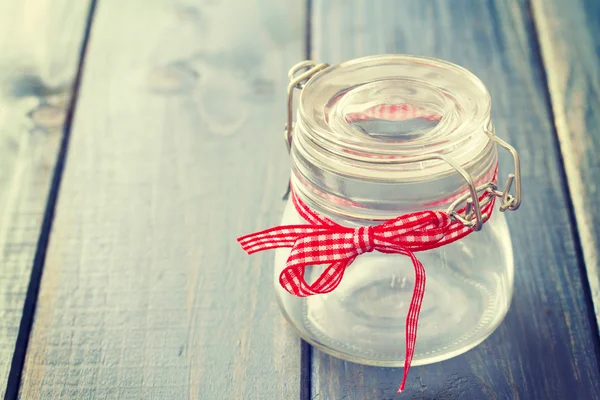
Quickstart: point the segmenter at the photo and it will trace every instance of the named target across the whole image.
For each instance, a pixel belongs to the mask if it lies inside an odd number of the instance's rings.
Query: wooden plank
[[[121,399],[250,399],[294,399],[300,395],[300,342],[282,318],[273,296],[272,255],[246,257],[235,240],[237,236],[278,222],[284,205],[280,199],[290,169],[282,139],[288,66],[304,58],[304,5],[300,2],[282,4],[273,0],[206,2],[198,0],[181,3],[164,0],[103,0],[97,5],[66,165],[41,286],[35,323],[31,336],[20,395],[24,399],[116,398]]]
[[[55,0],[27,0],[0,3],[0,294],[0,397],[4,397],[22,316],[24,305],[53,172],[62,138],[65,116],[71,103],[72,87],[79,63],[80,50],[89,8],[89,1]]]
[[[600,321],[600,202],[598,189],[600,178],[600,5],[597,1],[579,0],[564,2],[554,0],[542,1],[532,0],[533,16],[540,43],[554,115],[554,122],[559,140],[582,248],[597,321]]]
[[[340,1],[317,1],[314,7],[313,58],[320,61],[333,62],[374,53],[409,53],[439,57],[461,64],[479,76],[491,91],[495,124],[499,135],[506,138],[521,152],[525,196],[522,209],[507,217],[513,237],[516,270],[514,299],[511,310],[499,329],[480,346],[456,358],[440,363],[411,369],[406,398],[439,399],[600,399],[597,337],[582,275],[583,265],[577,255],[568,209],[568,200],[555,141],[543,74],[537,60],[532,25],[528,11],[523,3],[486,1],[422,2],[372,2]],[[312,399],[394,399],[402,370],[367,367],[340,361],[315,350],[313,354]]]

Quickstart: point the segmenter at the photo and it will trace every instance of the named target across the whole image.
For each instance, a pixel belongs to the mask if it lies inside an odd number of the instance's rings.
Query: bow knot
[[[361,226],[353,230],[353,241],[356,251],[358,255],[369,252],[371,252],[375,249],[374,226]]]

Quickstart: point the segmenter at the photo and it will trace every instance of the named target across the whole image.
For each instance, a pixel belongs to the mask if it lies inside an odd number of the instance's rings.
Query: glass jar
[[[463,68],[441,60],[402,55],[385,55],[356,59],[333,66],[308,62],[300,64],[290,72],[290,93],[294,87],[301,89],[295,124],[288,132],[292,163],[291,185],[297,198],[315,212],[345,227],[374,226],[402,215],[427,210],[441,210],[476,232],[443,246],[415,254],[426,270],[426,285],[419,321],[413,366],[441,361],[463,353],[480,343],[496,329],[509,309],[513,286],[513,257],[510,236],[503,212],[478,216],[473,204],[484,198],[489,202],[498,199],[495,209],[516,209],[520,201],[520,182],[517,174],[516,195],[509,194],[513,175],[502,192],[493,184],[498,164],[497,145],[508,148],[515,157],[515,173],[518,173],[518,158],[512,148],[496,137],[490,117],[490,96],[480,80]],[[275,253],[274,274],[277,296],[282,312],[304,340],[333,356],[364,364],[380,366],[403,366],[405,358],[406,323],[415,283],[415,272],[411,258],[401,254],[386,254],[376,251],[358,256],[347,268],[339,285],[329,293],[305,297],[292,296],[280,284],[280,276],[290,255],[291,248],[278,248]],[[307,224],[289,199],[283,215],[282,225]],[[305,269],[305,280],[310,283],[322,273],[328,265],[315,265]],[[292,93],[287,107],[292,111]]]

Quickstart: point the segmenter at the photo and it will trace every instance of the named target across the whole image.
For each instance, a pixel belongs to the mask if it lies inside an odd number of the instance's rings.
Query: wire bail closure
[[[302,90],[307,82],[316,74],[329,66],[329,64],[323,63],[315,63],[314,61],[306,60],[295,65],[289,70],[288,75],[290,82],[287,88],[287,123],[285,127],[284,138],[289,153],[291,149],[293,130],[293,99],[294,89],[298,89]],[[299,76],[297,74],[304,70]]]
[[[399,164],[404,164],[434,160],[444,161],[463,177],[469,190],[453,202],[445,212],[449,215],[452,220],[460,222],[474,231],[481,231],[484,222],[490,217],[487,213],[482,213],[481,209],[495,197],[502,199],[499,209],[502,213],[507,210],[514,211],[518,209],[521,203],[522,193],[520,163],[520,157],[515,148],[497,136],[493,132],[487,131],[488,137],[498,145],[509,152],[513,159],[514,172],[509,174],[502,191],[495,182],[489,182],[480,186],[476,186],[473,178],[463,167],[444,155],[436,154],[421,156],[409,157],[395,161]],[[296,64],[288,71],[289,84],[287,88],[287,122],[284,132],[284,138],[289,154],[291,151],[294,126],[293,121],[294,107],[293,109],[294,89],[302,90],[309,81],[330,65],[307,60]],[[287,190],[282,199],[288,199],[291,188],[288,180]],[[514,194],[510,193],[514,183]],[[463,208],[463,212],[456,211]],[[460,207],[465,203],[465,207]]]

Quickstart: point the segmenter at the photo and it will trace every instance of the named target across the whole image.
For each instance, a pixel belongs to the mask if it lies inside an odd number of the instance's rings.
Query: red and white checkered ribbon
[[[345,117],[346,121],[350,123],[363,121],[367,121],[373,119],[378,119],[392,121],[402,121],[417,118],[424,119],[430,121],[438,121],[442,118],[438,113],[433,113],[425,108],[407,103],[400,104],[381,104],[360,112],[350,114]]]
[[[292,190],[293,203],[298,212],[309,224],[280,226],[237,238],[239,242],[248,254],[276,248],[292,248],[285,267],[280,275],[279,282],[289,293],[301,297],[331,292],[338,286],[347,267],[361,254],[374,251],[391,254],[402,254],[411,258],[415,272],[415,283],[406,321],[406,353],[403,377],[398,393],[403,390],[414,353],[417,332],[418,318],[424,294],[426,277],[424,267],[413,253],[439,247],[455,241],[471,233],[472,229],[457,221],[452,221],[448,214],[440,211],[424,211],[403,215],[375,226],[345,227],[313,211],[297,197]],[[305,268],[322,264],[330,264],[311,285],[304,279]],[[494,199],[480,210],[490,217],[494,206]]]

